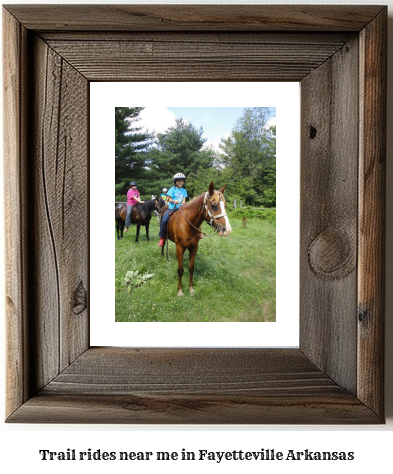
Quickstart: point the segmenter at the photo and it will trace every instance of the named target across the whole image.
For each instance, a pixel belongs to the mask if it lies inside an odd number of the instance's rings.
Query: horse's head
[[[162,198],[155,200],[155,207],[156,211],[161,215],[166,205],[166,203]]]
[[[217,229],[219,236],[227,236],[232,230],[226,211],[227,204],[224,197],[224,192],[226,185],[219,191],[215,190],[213,182],[211,182],[209,186],[209,190],[205,195],[204,201],[205,209],[205,219],[209,224]]]

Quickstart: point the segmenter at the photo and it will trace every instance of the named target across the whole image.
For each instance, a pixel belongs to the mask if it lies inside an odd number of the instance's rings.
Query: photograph
[[[134,82],[95,82],[90,84],[90,168],[89,172],[90,216],[90,312],[90,340],[92,345],[119,347],[299,347],[299,291],[300,153],[300,88],[297,82]],[[131,219],[127,222],[127,205]],[[113,202],[116,216],[113,222]]]
[[[276,316],[276,107],[154,107],[115,107],[115,203],[116,239],[115,263],[116,269],[116,322],[275,322]]]

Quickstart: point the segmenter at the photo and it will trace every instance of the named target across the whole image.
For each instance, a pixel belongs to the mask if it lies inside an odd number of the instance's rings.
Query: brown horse
[[[158,203],[158,199],[154,198],[144,202],[145,203],[134,205],[131,216],[131,223],[136,223],[137,225],[136,239],[135,242],[139,242],[138,241],[140,230],[141,225],[146,227],[146,237],[149,242],[149,227],[152,214]],[[124,229],[127,211],[127,204],[118,204],[115,209],[115,215],[117,235],[117,239],[120,240],[123,236],[123,231]]]
[[[200,228],[204,220],[217,231],[219,236],[227,236],[232,230],[226,211],[226,202],[223,195],[226,185],[220,191],[214,190],[214,184],[210,183],[208,191],[196,198],[180,207],[170,218],[168,224],[168,238],[176,244],[176,250],[178,265],[178,296],[183,296],[182,283],[182,276],[184,272],[183,263],[183,256],[186,249],[189,251],[189,290],[190,294],[194,294],[193,282],[194,264],[195,258],[198,248],[201,232]],[[162,247],[162,256],[164,252],[164,247]]]
[[[157,212],[159,216],[159,223],[161,224],[162,217],[163,217],[165,213],[168,209],[168,205],[164,200],[160,198],[158,203],[156,207]]]

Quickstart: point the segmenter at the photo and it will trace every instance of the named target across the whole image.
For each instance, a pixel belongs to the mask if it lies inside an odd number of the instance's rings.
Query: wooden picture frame
[[[384,336],[384,289],[386,46],[387,6],[327,6],[119,5],[11,5],[3,7],[5,104],[4,110],[5,138],[7,314],[7,421],[17,423],[78,423],[317,424],[384,424],[383,374]],[[300,252],[300,341],[298,349],[168,349],[89,347],[89,81],[251,81],[299,81],[301,85],[301,221]]]

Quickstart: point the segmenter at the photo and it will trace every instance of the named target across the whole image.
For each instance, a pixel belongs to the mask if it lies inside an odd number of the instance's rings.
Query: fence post
[[[235,211],[236,209],[236,199],[234,199],[234,205],[233,203],[234,209]]]

